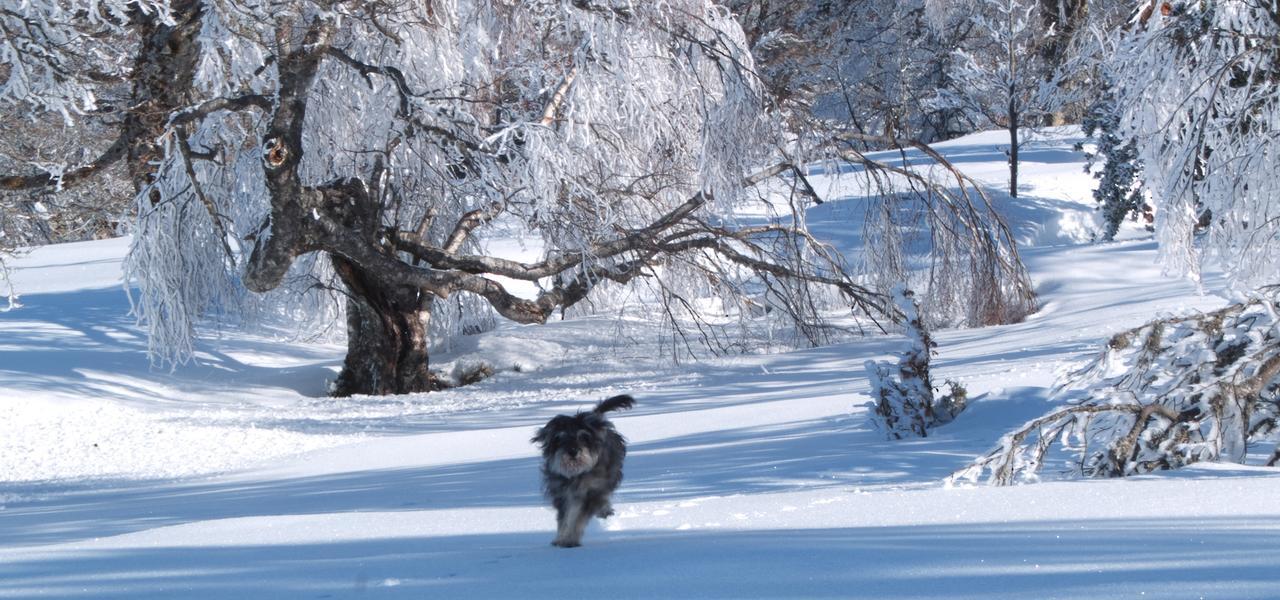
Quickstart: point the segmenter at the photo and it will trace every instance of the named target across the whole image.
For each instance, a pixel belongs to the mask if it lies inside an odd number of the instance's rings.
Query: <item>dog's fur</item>
[[[606,518],[614,513],[609,499],[623,479],[622,465],[626,452],[625,440],[604,415],[608,412],[633,407],[634,401],[630,395],[620,395],[602,401],[592,410],[570,415],[558,415],[537,431],[531,441],[540,445],[542,456],[543,490],[556,509],[558,530],[553,545],[566,548],[579,546],[586,525],[592,516]]]

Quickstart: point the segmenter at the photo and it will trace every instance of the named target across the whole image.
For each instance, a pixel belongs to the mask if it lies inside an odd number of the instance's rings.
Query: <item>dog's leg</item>
[[[587,524],[594,514],[593,511],[589,510],[581,501],[576,506],[577,510],[571,515],[572,519],[565,519],[569,526],[567,543],[563,547],[575,547],[579,545]]]
[[[611,500],[609,495],[603,495],[594,499],[593,507],[591,512],[598,518],[605,519],[615,514],[611,504]]]
[[[579,546],[582,534],[582,527],[577,524],[583,520],[583,506],[581,500],[574,498],[560,499],[563,509],[558,512],[558,529],[557,536],[552,543],[553,545],[566,548]]]
[[[609,499],[609,494],[589,493],[582,500],[575,520],[571,522],[569,534],[574,546],[578,546],[587,525],[592,517],[605,518],[613,513]]]
[[[553,499],[553,505],[556,511],[557,535],[552,545],[558,545],[565,527],[566,508],[565,503],[565,498],[561,497],[557,497]]]

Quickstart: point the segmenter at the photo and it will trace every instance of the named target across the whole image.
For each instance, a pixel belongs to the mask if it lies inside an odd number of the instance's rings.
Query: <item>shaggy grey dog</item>
[[[592,516],[606,518],[614,513],[609,499],[623,478],[622,467],[626,451],[625,440],[604,416],[609,411],[632,408],[634,401],[630,395],[620,395],[602,401],[592,410],[570,415],[558,415],[537,431],[531,441],[540,445],[543,457],[542,470],[544,492],[556,508],[558,530],[553,545],[566,548],[579,546],[586,525]]]

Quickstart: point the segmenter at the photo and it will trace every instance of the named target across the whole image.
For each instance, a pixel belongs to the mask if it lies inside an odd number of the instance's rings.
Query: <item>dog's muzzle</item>
[[[571,454],[561,451],[556,454],[550,465],[554,472],[565,477],[574,477],[582,474],[588,471],[594,466],[595,458],[592,454],[586,451],[581,451],[576,454]]]

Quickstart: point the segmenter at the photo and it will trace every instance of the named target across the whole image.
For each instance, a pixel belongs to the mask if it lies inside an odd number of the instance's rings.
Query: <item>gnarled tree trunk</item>
[[[335,382],[332,392],[335,396],[401,394],[432,391],[443,387],[429,371],[428,336],[430,298],[413,286],[401,286],[390,289],[363,273],[358,266],[343,258],[334,257],[333,262],[337,272],[348,289],[347,316],[348,350],[341,373]]]

